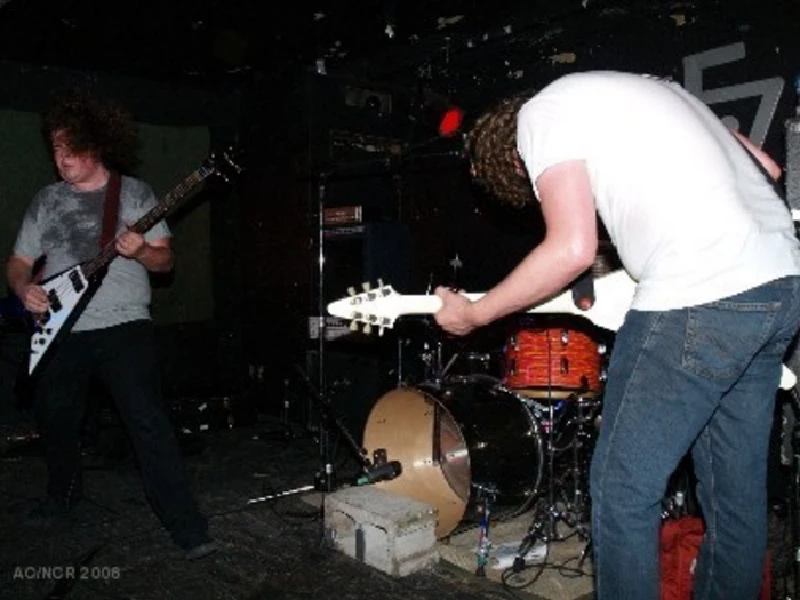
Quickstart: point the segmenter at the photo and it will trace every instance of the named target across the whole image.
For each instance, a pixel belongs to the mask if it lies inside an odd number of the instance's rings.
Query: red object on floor
[[[691,600],[696,560],[704,533],[704,525],[701,518],[689,516],[678,519],[667,520],[662,524],[660,549],[661,561],[661,600]],[[765,559],[760,600],[769,600],[771,583],[771,558],[768,550]]]

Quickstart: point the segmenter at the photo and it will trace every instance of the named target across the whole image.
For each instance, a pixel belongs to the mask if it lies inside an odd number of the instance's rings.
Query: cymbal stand
[[[582,486],[585,470],[581,468],[583,466],[581,460],[583,458],[581,448],[586,448],[588,441],[588,435],[584,428],[587,421],[587,416],[585,412],[587,405],[583,398],[576,398],[577,414],[576,419],[577,423],[575,439],[573,441],[573,498],[572,511],[575,516],[575,528],[578,538],[586,543],[578,561],[579,570],[587,558],[591,557],[593,547],[590,526],[584,519],[587,507],[587,499]]]
[[[548,439],[546,445],[548,456],[548,477],[549,483],[548,496],[546,500],[540,499],[534,509],[534,516],[531,524],[517,551],[517,555],[514,560],[512,569],[517,573],[526,567],[525,556],[539,539],[548,546],[551,542],[565,539],[558,531],[558,522],[563,521],[570,526],[574,526],[565,513],[559,510],[556,502],[555,469],[555,405],[551,396],[547,411],[549,418],[546,434]]]

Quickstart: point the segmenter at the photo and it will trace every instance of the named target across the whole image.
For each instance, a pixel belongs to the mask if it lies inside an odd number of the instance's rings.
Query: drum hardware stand
[[[486,566],[488,563],[489,554],[492,546],[489,535],[491,511],[491,504],[495,501],[498,491],[495,487],[490,485],[472,484],[472,487],[478,491],[478,495],[480,499],[478,510],[481,516],[479,524],[479,537],[477,557],[477,566],[475,574],[480,577],[486,577]]]
[[[795,385],[790,391],[793,409],[795,416],[792,431],[792,467],[791,490],[791,500],[790,504],[791,514],[792,548],[793,564],[793,596],[795,600],[800,599],[800,419],[798,415],[800,411],[800,393]]]
[[[572,470],[574,496],[571,503],[567,503],[566,510],[559,510],[556,500],[555,457],[555,433],[556,426],[554,405],[552,398],[548,408],[549,426],[547,444],[549,480],[548,496],[546,501],[540,500],[535,509],[533,521],[525,537],[521,543],[514,561],[513,570],[518,573],[525,565],[525,556],[538,539],[546,544],[567,539],[558,532],[558,522],[561,521],[571,528],[575,528],[579,538],[587,542],[580,556],[580,567],[591,552],[592,543],[589,529],[581,518],[584,508],[584,496],[581,486],[580,454],[578,448],[580,438],[584,431],[585,417],[582,412],[583,407],[578,394],[573,394],[567,402],[578,404],[577,428],[572,450],[573,465]]]
[[[424,380],[437,387],[441,386],[443,381],[444,373],[442,366],[442,342],[437,340],[435,344],[436,348],[432,350],[430,342],[424,342],[423,350],[421,358],[425,366],[425,371]]]
[[[586,408],[584,400],[580,397],[576,397],[575,401],[577,406],[578,413],[576,419],[577,424],[575,438],[573,442],[573,510],[577,517],[577,523],[578,535],[583,539],[588,539],[588,535],[586,525],[582,518],[586,509],[586,499],[582,485],[586,471],[581,468],[582,451],[579,449],[585,447],[587,434],[586,424],[589,420],[584,412]]]
[[[577,569],[581,570],[587,558],[591,558],[593,550],[593,542],[591,538],[589,538],[581,553],[577,563]]]
[[[573,442],[573,465],[574,501],[573,510],[576,517],[576,532],[579,539],[586,542],[578,560],[577,567],[580,571],[586,559],[591,557],[593,549],[593,541],[591,535],[591,529],[583,519],[586,508],[585,503],[585,497],[581,485],[583,472],[580,468],[580,458],[579,445],[586,443],[580,440],[584,433],[584,426],[587,421],[583,412],[584,408],[582,401],[579,400],[578,411],[576,436]]]
[[[525,567],[525,557],[528,552],[535,544],[538,539],[547,544],[559,538],[557,527],[557,520],[564,520],[564,515],[556,508],[555,495],[554,466],[554,448],[553,441],[555,421],[554,416],[554,406],[551,400],[548,410],[550,419],[547,444],[549,480],[549,487],[547,504],[543,506],[541,499],[535,507],[533,520],[525,536],[521,542],[512,566],[513,572],[518,573]]]
[[[540,518],[542,510],[538,504],[534,511],[534,519],[525,536],[522,540],[517,551],[517,555],[514,559],[512,569],[513,573],[520,573],[526,566],[525,557],[538,540],[542,540],[546,545],[550,541],[545,533],[545,519]]]
[[[273,439],[277,436],[284,440],[289,441],[302,437],[296,433],[290,421],[291,398],[290,387],[290,381],[287,377],[283,382],[284,388],[284,394],[281,403],[280,415],[278,425],[280,429],[277,431],[260,431],[257,435],[258,438],[264,440]]]
[[[458,270],[464,265],[457,252],[454,257],[450,260],[448,264],[452,267],[453,271],[453,277],[451,287],[453,290],[458,291]]]

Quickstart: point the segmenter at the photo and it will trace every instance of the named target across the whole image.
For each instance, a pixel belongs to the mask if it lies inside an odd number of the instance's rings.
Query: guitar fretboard
[[[158,221],[162,219],[175,209],[188,192],[214,172],[214,168],[210,166],[203,166],[193,172],[164,197],[161,202],[128,228],[138,234],[144,234],[152,228]],[[85,277],[90,278],[106,266],[119,254],[116,250],[116,239],[102,249],[100,253],[84,266]]]

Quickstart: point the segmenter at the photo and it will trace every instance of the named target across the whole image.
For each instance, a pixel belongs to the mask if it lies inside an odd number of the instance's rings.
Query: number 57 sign
[[[759,146],[763,144],[775,115],[777,106],[785,85],[785,80],[781,77],[764,79],[712,89],[704,89],[704,71],[712,67],[731,63],[744,59],[746,54],[744,41],[683,57],[684,77],[684,87],[708,105],[756,97],[760,100],[749,136]],[[730,114],[721,118],[729,126],[739,130],[738,120]]]

